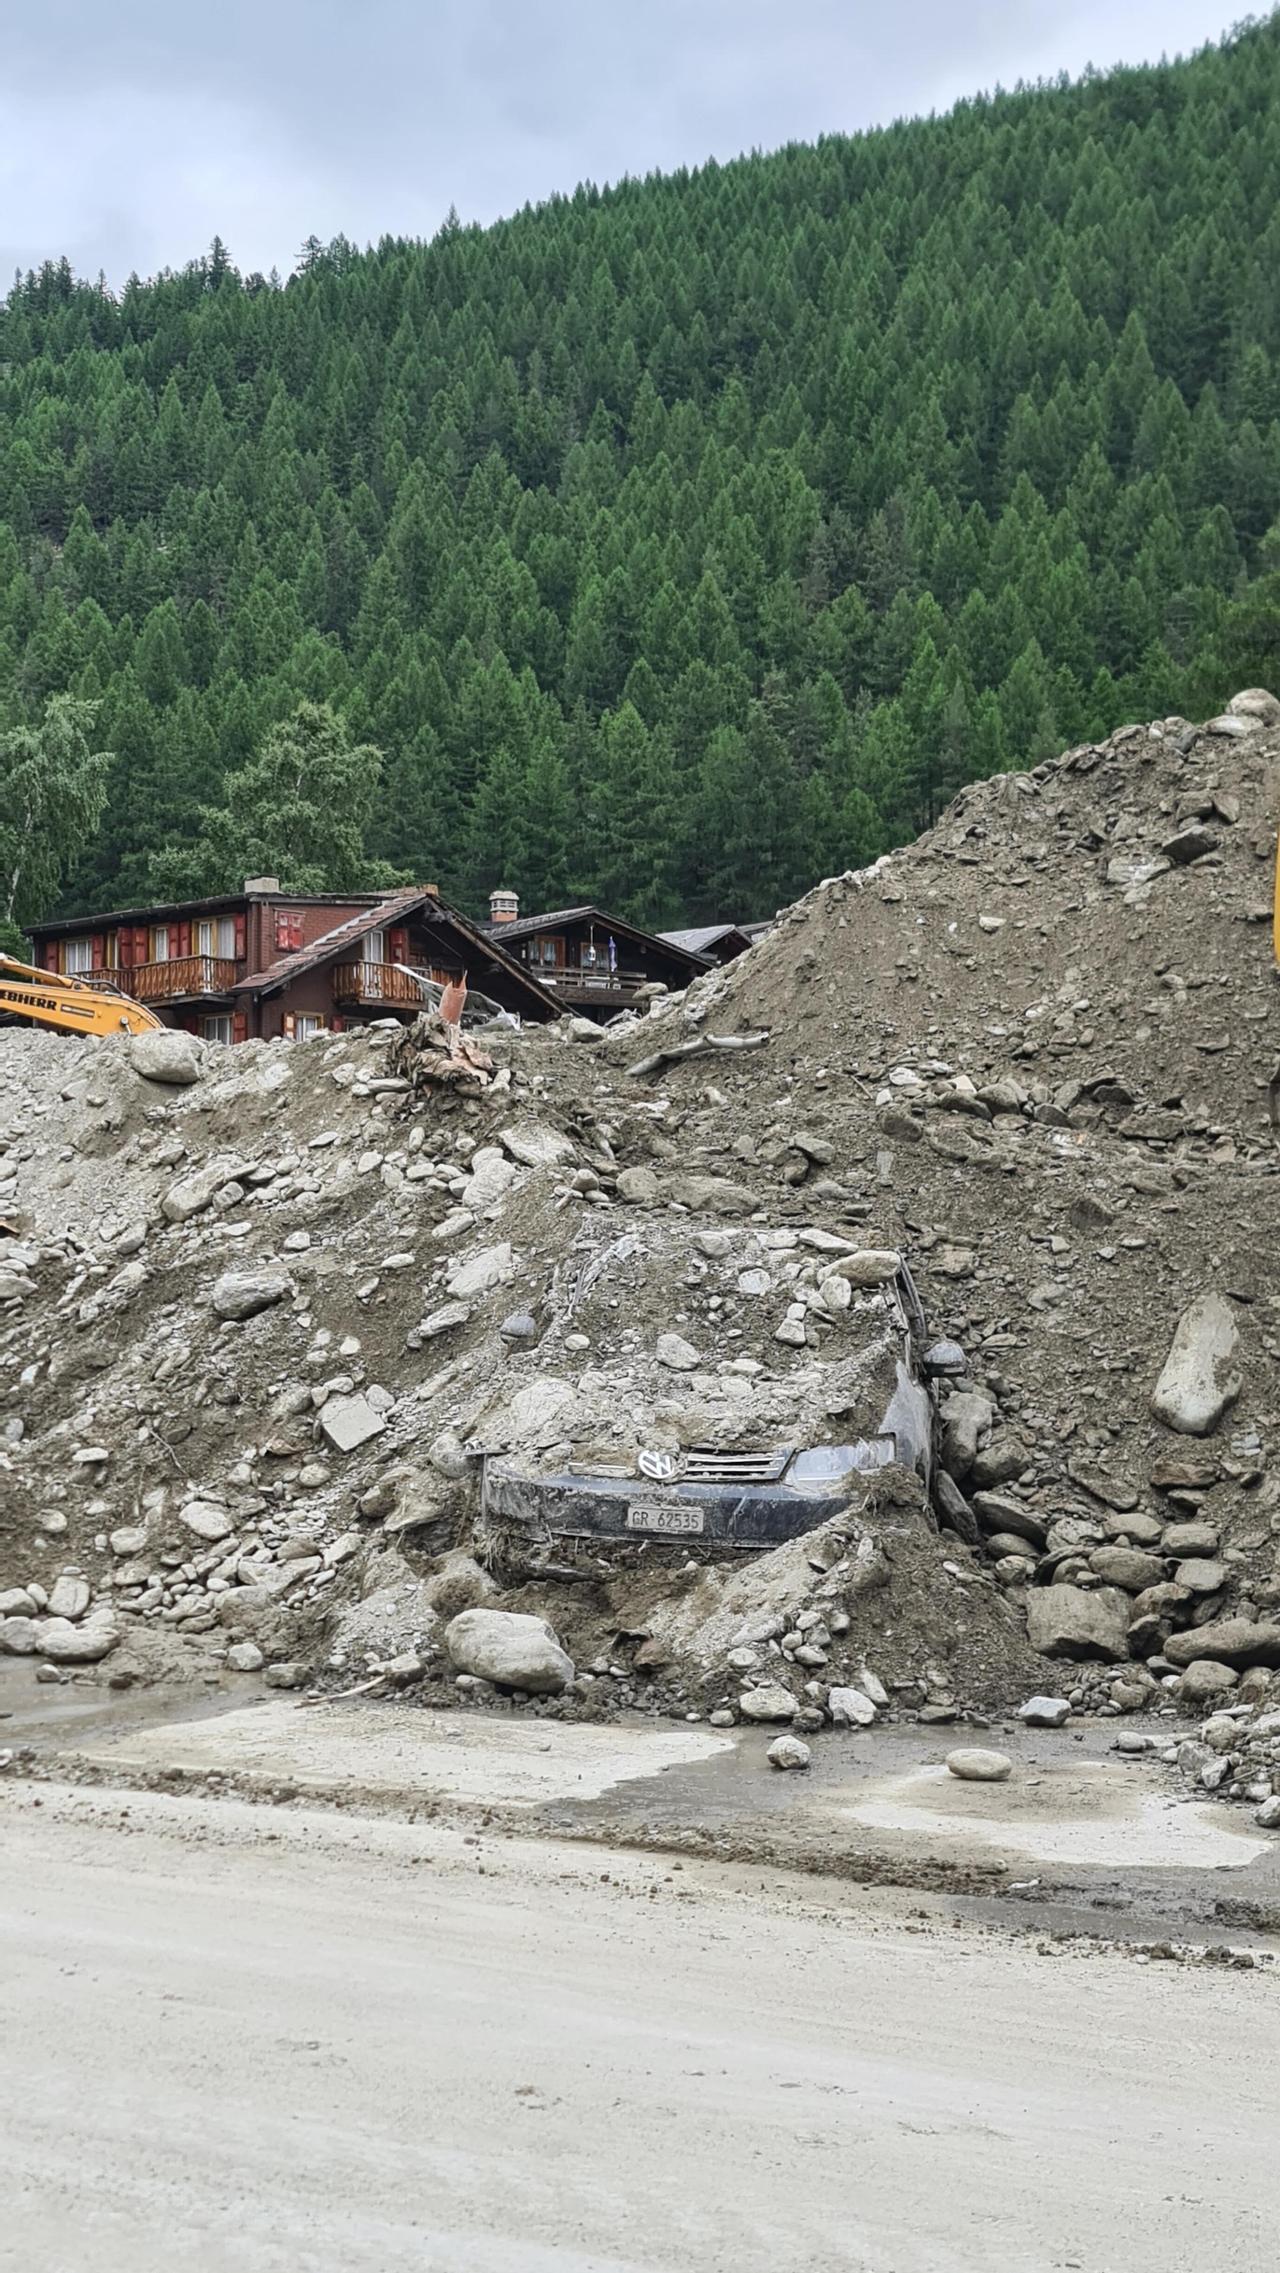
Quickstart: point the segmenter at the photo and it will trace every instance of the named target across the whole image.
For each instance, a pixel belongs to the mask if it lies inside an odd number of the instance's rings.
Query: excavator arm
[[[0,953],[0,1017],[14,1016],[66,1032],[105,1036],[142,1033],[162,1027],[163,1022],[148,1007],[113,989],[89,984],[75,978],[45,972]]]

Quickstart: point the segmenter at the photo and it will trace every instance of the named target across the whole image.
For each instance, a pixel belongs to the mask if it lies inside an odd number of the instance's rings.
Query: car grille
[[[686,1482],[739,1484],[774,1483],[780,1480],[793,1454],[792,1447],[737,1452],[706,1447],[690,1449],[685,1456],[683,1475]]]

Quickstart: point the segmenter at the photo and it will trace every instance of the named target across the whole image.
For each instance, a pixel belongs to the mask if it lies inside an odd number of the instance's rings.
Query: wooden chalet
[[[497,941],[566,1009],[602,1021],[647,996],[647,991],[659,985],[678,992],[711,966],[711,958],[661,935],[652,934],[591,904],[522,918],[515,893],[496,891],[491,895],[487,938]]]
[[[563,1005],[524,962],[440,898],[434,888],[417,885],[388,893],[308,896],[283,893],[274,877],[249,879],[240,894],[52,921],[31,927],[36,961],[44,968],[119,989],[148,1004],[168,1024],[221,1043],[278,1037],[298,1039],[392,1015],[408,1022],[424,1005],[423,978],[442,984],[465,973],[470,987],[519,1016],[544,1021],[559,1015]]]

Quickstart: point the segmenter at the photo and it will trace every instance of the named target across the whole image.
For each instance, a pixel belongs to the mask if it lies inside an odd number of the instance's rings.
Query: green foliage
[[[363,847],[378,800],[382,755],[374,746],[352,744],[343,724],[328,707],[306,702],[267,732],[257,753],[224,783],[224,801],[217,808],[200,808],[195,843],[163,848],[151,859],[150,890],[162,900],[238,889],[248,875],[272,874],[288,892],[335,892],[372,888],[395,881],[388,866],[368,860]]]
[[[98,825],[106,796],[110,755],[90,748],[98,706],[62,695],[50,699],[38,724],[13,728],[0,736],[0,946],[22,958],[22,925],[40,918],[55,898],[66,866]]]
[[[0,727],[34,727],[55,693],[94,703],[114,755],[103,823],[64,881],[76,907],[125,901],[179,878],[233,881],[256,867],[338,884],[381,861],[483,907],[495,883],[543,905],[583,894],[642,920],[760,916],[819,874],[867,859],[928,824],[961,784],[1147,713],[1216,708],[1238,682],[1280,676],[1280,294],[1280,25],[1272,17],[1190,59],[962,103],[948,116],[554,200],[487,231],[450,221],[429,244],[384,239],[371,253],[309,239],[287,284],[239,276],[221,242],[185,270],[111,294],[56,261],[17,281],[0,315]]]

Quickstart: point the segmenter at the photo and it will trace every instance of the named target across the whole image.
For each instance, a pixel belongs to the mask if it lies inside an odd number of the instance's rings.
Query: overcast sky
[[[1220,35],[1238,11],[1226,0],[215,0],[9,0],[0,73],[0,277],[64,252],[80,271],[120,279],[193,258],[220,232],[240,267],[289,270],[306,235],[432,234],[453,202],[465,220],[489,220],[587,178],[599,182],[942,108],[966,93],[1067,70],[1184,52]]]

